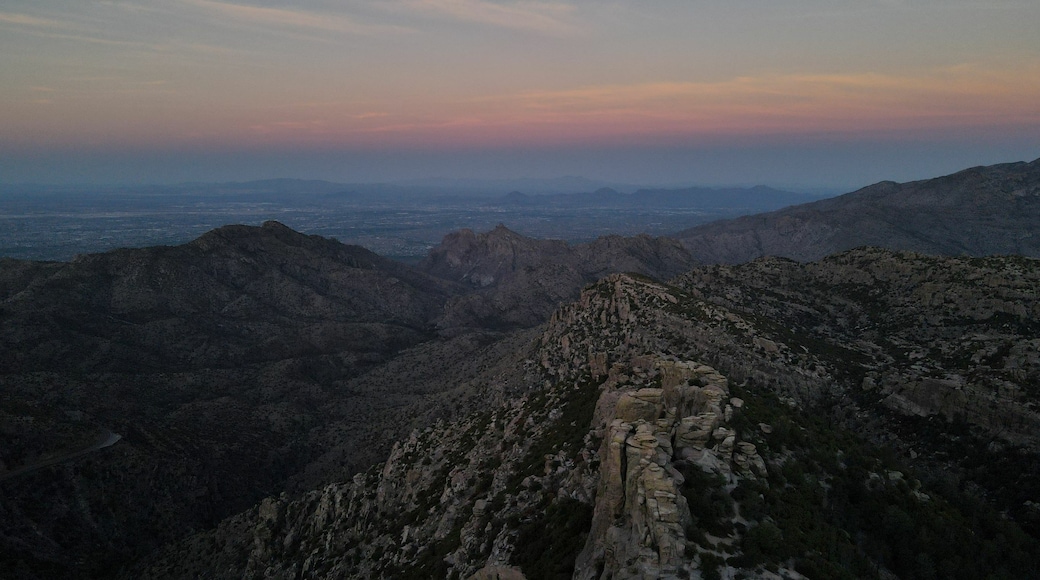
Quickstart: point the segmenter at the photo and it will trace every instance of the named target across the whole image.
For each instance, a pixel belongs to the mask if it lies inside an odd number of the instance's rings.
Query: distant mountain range
[[[944,177],[907,183],[882,182],[848,194],[758,215],[753,215],[701,225],[675,234],[698,260],[705,263],[742,263],[767,254],[805,261],[818,259],[833,253],[861,246],[873,246],[949,255],[971,255],[1016,254],[1040,258],[1040,160],[967,169]]]
[[[677,189],[641,189],[629,194],[622,193],[610,188],[603,188],[589,192],[548,195],[531,195],[516,191],[505,195],[505,201],[511,205],[534,207],[545,206],[578,208],[585,207],[601,207],[623,209],[665,208],[688,209],[696,208],[709,212],[765,211],[816,200],[815,196],[784,191],[762,186],[749,188],[710,188],[696,187]]]

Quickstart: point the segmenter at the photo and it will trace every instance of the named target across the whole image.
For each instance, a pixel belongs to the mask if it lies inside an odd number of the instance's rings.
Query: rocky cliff
[[[864,249],[806,266],[771,258],[743,266],[698,268],[669,286],[629,275],[612,276],[586,289],[575,303],[558,309],[515,370],[513,388],[485,385],[502,402],[468,417],[416,431],[395,446],[387,461],[350,480],[297,497],[271,498],[216,528],[170,546],[127,573],[130,577],[177,578],[205,574],[230,578],[407,577],[651,578],[787,577],[794,578],[1036,576],[1035,553],[1040,547],[1035,535],[1036,450],[1030,438],[1036,396],[1024,375],[1002,374],[1002,387],[989,389],[990,370],[1031,366],[1029,346],[1002,351],[1000,363],[972,338],[1022,343],[1034,318],[1036,262],[1026,259],[955,260]],[[973,387],[1025,421],[1020,430],[995,429],[991,411],[978,412],[968,399],[938,395],[948,407],[922,418],[917,409],[893,401],[894,390],[951,368],[954,359],[901,356],[877,342],[882,335],[911,350],[936,348],[932,340],[980,347],[983,355],[955,359]],[[974,450],[989,452],[989,466],[1000,466],[1011,480],[997,483],[977,470],[988,462]],[[892,375],[891,384],[868,380],[878,372]],[[892,332],[931,324],[929,333]],[[937,301],[931,291],[939,287],[950,300]]]
[[[882,182],[845,195],[772,212],[711,223],[686,230],[676,235],[701,263],[741,263],[763,256],[780,256],[802,261],[816,260],[831,254],[862,246],[877,246],[897,250],[911,250],[929,254],[978,256],[1008,254],[1040,257],[1040,177],[1040,159],[1029,163],[1016,163],[972,168],[944,177],[908,183]]]

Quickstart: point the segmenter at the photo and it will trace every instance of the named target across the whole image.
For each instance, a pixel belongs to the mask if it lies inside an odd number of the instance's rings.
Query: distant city
[[[0,256],[20,259],[68,261],[79,254],[100,252],[122,247],[182,244],[218,226],[235,223],[256,225],[275,219],[298,231],[337,239],[343,243],[360,245],[382,255],[408,262],[420,259],[450,231],[466,228],[484,232],[501,223],[526,236],[584,242],[606,234],[663,236],[709,221],[775,209],[824,197],[825,193],[795,193],[767,188],[729,188],[639,189],[628,185],[626,194],[589,180],[575,178],[563,180],[522,180],[492,184],[380,185],[354,185],[302,180],[274,180],[239,183],[127,188],[50,188],[42,186],[9,187],[0,193]],[[526,191],[508,189],[514,186],[522,186]],[[624,192],[627,186],[612,185]]]

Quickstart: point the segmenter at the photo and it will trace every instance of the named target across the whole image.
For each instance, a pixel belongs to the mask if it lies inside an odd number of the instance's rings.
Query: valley
[[[659,199],[654,203],[633,202],[644,195],[603,190],[598,194],[569,189],[588,184],[500,184],[498,189],[457,190],[431,187],[342,184],[296,180],[278,180],[247,183],[130,188],[55,188],[27,186],[0,190],[0,256],[36,260],[68,260],[79,254],[122,248],[184,244],[208,231],[229,224],[260,225],[263,221],[276,220],[298,231],[336,239],[344,243],[362,246],[381,255],[415,263],[449,233],[464,228],[485,232],[502,222],[527,237],[583,243],[605,235],[665,235],[699,223],[782,207],[819,197],[776,190],[717,190],[707,189],[647,191]],[[511,195],[506,185],[527,185],[542,193]]]

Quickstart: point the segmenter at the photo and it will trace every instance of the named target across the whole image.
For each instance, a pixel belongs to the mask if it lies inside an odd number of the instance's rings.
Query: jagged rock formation
[[[975,504],[970,529],[956,507],[968,500],[944,479],[959,471],[971,488],[984,490],[1022,525],[1029,526],[1031,491],[1002,506],[1001,485],[972,476],[944,444],[903,430],[898,407],[874,396],[862,379],[878,368],[910,373],[921,359],[894,359],[870,346],[870,326],[890,316],[909,326],[911,311],[947,337],[966,331],[954,324],[992,279],[1012,288],[981,308],[1015,312],[1012,319],[975,321],[989,328],[1029,324],[1038,298],[1029,291],[1038,266],[1030,260],[956,260],[863,249],[807,267],[773,258],[736,268],[699,268],[670,286],[625,275],[612,276],[586,289],[577,302],[557,310],[522,364],[522,387],[485,412],[417,431],[396,445],[386,462],[348,482],[329,486],[299,498],[275,497],[211,530],[169,547],[127,574],[134,578],[181,578],[207,572],[217,578],[382,577],[475,577],[522,572],[526,577],[624,578],[801,577],[875,577],[921,575],[969,578],[985,572],[1022,577],[1040,573],[1032,556],[1040,543],[990,508]],[[951,471],[927,484],[876,452],[880,441],[923,469],[942,463]],[[931,299],[918,303],[912,289],[928,288],[928,280],[965,300],[948,320],[940,315],[943,305]],[[994,440],[988,425],[963,409],[970,426],[957,440],[963,447]],[[1036,450],[1020,447],[1017,485],[1035,485]],[[913,271],[907,293],[882,281]],[[863,291],[858,294],[826,287],[851,280]],[[968,360],[968,373],[984,372],[991,362]],[[849,344],[839,330],[844,324],[864,340]],[[884,312],[869,310],[875,299],[890,305]],[[1028,410],[1034,394],[1019,401]]]
[[[929,254],[982,256],[1000,254],[1015,254],[1040,258],[1040,174],[1040,159],[1029,163],[1015,163],[972,168],[944,177],[909,183],[882,182],[845,195],[768,213],[715,222],[683,231],[676,235],[696,259],[704,263],[741,263],[763,256],[780,256],[802,261],[816,260],[831,254],[862,246],[878,246],[896,250],[910,250]]]
[[[532,326],[543,322],[560,303],[575,299],[583,286],[614,272],[631,272],[665,280],[685,271],[694,264],[687,252],[675,241],[664,238],[607,236],[586,244],[571,246],[561,240],[536,240],[522,236],[501,225],[490,232],[478,235],[467,229],[448,235],[420,265],[421,270],[447,280],[470,286],[475,291],[451,300],[439,322],[439,327],[444,330],[472,327],[514,328]]]
[[[710,367],[651,354],[630,343],[639,329],[649,329],[660,313],[656,308],[676,301],[663,287],[615,276],[584,294],[578,306],[560,311],[538,342],[539,363],[527,361],[529,392],[496,409],[460,421],[418,431],[394,447],[386,463],[347,483],[330,486],[295,501],[284,498],[266,500],[258,507],[153,558],[146,568],[132,571],[134,577],[186,577],[214,569],[226,570],[226,576],[282,578],[327,576],[438,577],[446,574],[466,577],[515,564],[533,576],[572,569],[577,577],[586,577],[607,565],[616,577],[659,577],[697,570],[697,559],[688,557],[686,530],[694,520],[681,492],[684,479],[677,466],[690,465],[735,479],[765,475],[765,466],[752,443],[735,444],[736,431],[726,428],[741,400],[728,397],[727,379]],[[583,359],[573,364],[565,347],[571,340],[605,349],[591,358],[615,360],[602,376]],[[562,542],[561,532],[582,534],[565,538],[572,544],[569,553],[557,555],[529,548],[543,532]],[[595,335],[574,334],[574,322],[610,318],[616,311],[623,314],[622,322],[598,328]],[[545,515],[558,516],[563,530],[546,530]],[[710,429],[706,434],[691,432],[694,425]]]

